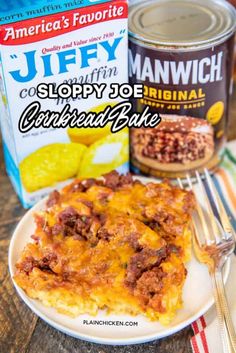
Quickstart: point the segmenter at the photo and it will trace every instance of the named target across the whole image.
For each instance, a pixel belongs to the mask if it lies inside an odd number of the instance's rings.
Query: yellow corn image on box
[[[75,178],[99,177],[103,174],[115,169],[122,173],[127,172],[129,167],[128,128],[112,134],[108,125],[102,128],[52,128],[34,127],[25,133],[19,130],[19,119],[32,102],[40,102],[42,111],[50,111],[61,112],[66,105],[70,104],[72,110],[76,108],[79,112],[102,112],[109,106],[113,106],[123,100],[119,98],[112,100],[109,96],[111,83],[128,83],[127,54],[127,28],[128,6],[126,0],[85,0],[78,2],[51,0],[13,0],[8,3],[0,4],[0,116],[5,160],[7,172],[24,207],[30,207],[54,189],[65,185]],[[95,93],[84,99],[80,96],[73,98],[40,99],[37,94],[37,88],[40,83],[53,84],[56,88],[63,83],[74,84],[106,84],[102,99],[97,99]]]

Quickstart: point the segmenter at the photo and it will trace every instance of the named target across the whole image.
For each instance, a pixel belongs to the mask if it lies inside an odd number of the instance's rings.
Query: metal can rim
[[[218,39],[219,40],[203,43],[202,45],[196,46],[198,45],[190,46],[178,46],[177,48],[177,44],[170,46],[172,45],[167,45],[155,43],[151,43],[146,40],[143,40],[138,38],[131,35],[129,35],[129,40],[133,41],[134,42],[143,47],[148,48],[152,47],[159,51],[168,52],[187,52],[191,51],[192,52],[200,50],[208,49],[208,48],[217,46],[225,42],[234,35],[235,31],[232,31],[227,35]]]
[[[232,22],[232,26],[225,32],[221,32],[217,35],[216,35],[211,38],[205,40],[195,41],[193,43],[185,42],[181,41],[181,42],[176,41],[170,42],[165,42],[151,39],[146,36],[140,35],[134,32],[129,29],[129,36],[144,43],[152,45],[161,49],[165,51],[168,50],[177,51],[192,50],[196,50],[205,48],[217,45],[226,40],[235,33],[236,29],[236,10],[232,4],[227,1],[222,1],[221,5],[228,9],[229,13],[235,19]],[[140,0],[130,7],[137,7],[141,5],[145,2],[152,2],[149,0]],[[219,0],[210,0],[214,3],[219,3]]]

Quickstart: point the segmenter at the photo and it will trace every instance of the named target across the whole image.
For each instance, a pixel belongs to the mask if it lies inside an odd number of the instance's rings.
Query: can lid
[[[141,2],[136,3],[130,7],[129,22],[129,30],[131,36],[146,42],[163,46],[179,46],[184,47],[204,45],[204,44],[217,41],[234,32],[236,24],[236,12],[233,6],[226,1],[221,0],[146,0]]]

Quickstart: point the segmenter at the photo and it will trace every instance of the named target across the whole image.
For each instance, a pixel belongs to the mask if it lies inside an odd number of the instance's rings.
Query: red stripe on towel
[[[206,332],[202,331],[201,330],[200,335],[202,342],[204,350],[205,353],[209,353],[208,345],[207,342],[206,338],[205,333]]]
[[[199,332],[199,328],[197,324],[197,321],[196,321],[192,323],[192,327],[194,332],[194,334],[198,334]]]
[[[192,346],[194,351],[194,353],[200,353],[200,351],[198,347],[197,340],[196,342],[196,337],[194,337],[196,336],[192,337],[191,342],[192,342]]]
[[[200,319],[202,326],[203,329],[205,329],[207,325],[206,326],[206,322],[204,316],[201,316]]]

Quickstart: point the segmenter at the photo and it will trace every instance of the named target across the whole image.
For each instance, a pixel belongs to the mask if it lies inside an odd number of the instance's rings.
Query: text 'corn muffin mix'
[[[24,207],[30,207],[57,186],[61,186],[76,177],[97,177],[114,169],[125,173],[128,169],[128,130],[123,130],[115,134],[111,134],[109,126],[102,128],[33,128],[26,132],[19,131],[19,119],[32,102],[40,102],[43,112],[52,111],[61,112],[68,103],[72,110],[76,108],[80,112],[103,112],[107,106],[113,106],[121,101],[118,97],[115,101],[109,98],[109,88],[111,83],[127,83],[127,26],[128,6],[126,0],[112,1],[101,0],[95,1],[85,0],[81,2],[40,0],[24,1],[16,0],[8,4],[0,4],[0,86],[1,90],[0,105],[1,126],[3,137],[3,145],[7,171]],[[40,83],[52,84],[56,87],[63,83],[74,84],[108,84],[99,101],[94,92],[87,99],[75,98],[38,99],[37,88]],[[30,116],[28,123],[37,114],[36,110]]]

